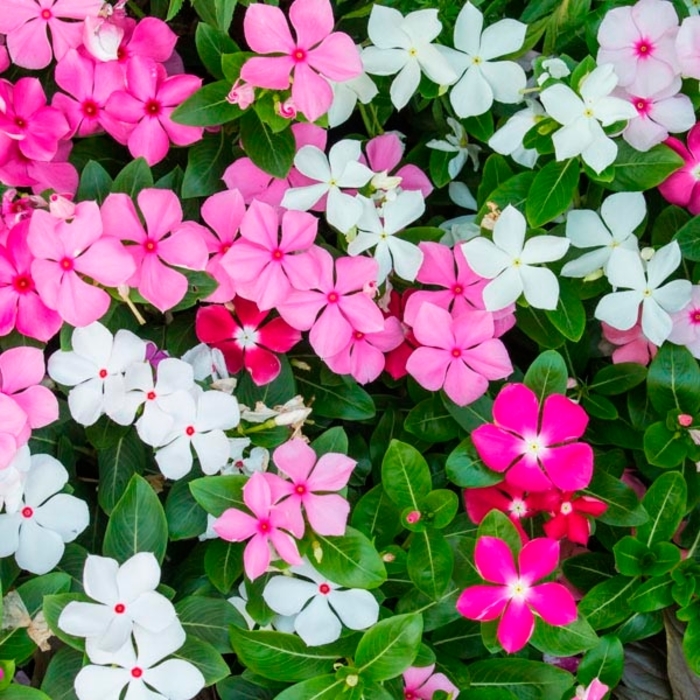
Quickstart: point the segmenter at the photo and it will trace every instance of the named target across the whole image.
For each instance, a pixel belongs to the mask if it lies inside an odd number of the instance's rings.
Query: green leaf
[[[80,181],[76,196],[76,201],[94,200],[101,204],[110,192],[113,184],[112,178],[98,161],[90,160],[84,167],[80,177]]]
[[[596,584],[613,576],[615,572],[614,567],[614,559],[610,554],[599,552],[587,552],[582,554],[568,558],[563,561],[563,570],[568,581],[578,588],[585,591],[591,588]]]
[[[20,595],[29,615],[33,618],[42,610],[46,596],[64,593],[70,589],[71,581],[70,576],[64,573],[58,572],[53,572],[40,576],[34,577],[17,587],[17,593]]]
[[[609,365],[597,372],[588,388],[606,396],[622,394],[627,392],[644,381],[647,376],[647,369],[643,365],[629,362]]]
[[[593,392],[581,398],[581,404],[585,411],[592,417],[607,421],[612,421],[618,418],[619,414],[616,407],[610,400],[603,396],[598,395]]]
[[[534,632],[529,643],[545,654],[561,657],[567,657],[576,655],[593,648],[598,644],[598,636],[585,618],[580,617],[574,622],[564,626],[555,626],[545,623],[541,618],[537,618]]]
[[[237,0],[192,0],[192,5],[203,21],[220,30],[223,32],[227,32],[230,26]]]
[[[288,688],[281,693],[275,696],[275,700],[335,700],[339,698],[346,700],[360,700],[362,689],[358,687],[351,690],[348,685],[345,678],[338,678],[334,673],[309,679]],[[359,689],[359,696],[355,691]]]
[[[456,493],[447,489],[437,489],[430,492],[421,502],[421,512],[425,523],[431,527],[438,529],[444,528],[450,524],[456,515],[459,508],[459,499]]]
[[[218,517],[229,508],[246,508],[242,494],[243,488],[248,481],[247,477],[240,475],[226,475],[222,476],[209,476],[191,481],[189,487],[195,499],[206,512]]]
[[[83,654],[68,647],[64,647],[55,654],[49,664],[42,682],[41,689],[53,700],[77,700],[74,685],[75,678],[83,665]],[[0,697],[4,697],[1,692]]]
[[[629,606],[629,599],[639,585],[637,579],[619,575],[594,586],[585,596],[578,606],[579,613],[585,616],[594,629],[605,629],[621,622],[632,612]]]
[[[441,188],[448,184],[453,179],[449,172],[449,163],[456,155],[452,152],[447,152],[431,148],[429,160],[429,174],[432,181],[436,188]]]
[[[492,417],[492,412],[493,400],[486,395],[465,406],[458,406],[452,401],[442,391],[440,392],[443,403],[453,418],[461,427],[470,432],[480,425],[491,421]]]
[[[166,500],[165,509],[170,539],[174,541],[196,537],[205,532],[207,525],[207,515],[203,508],[197,503],[189,487],[189,481],[185,478],[176,481],[169,490]]]
[[[206,686],[214,684],[230,675],[230,670],[228,665],[216,649],[211,645],[195,637],[190,636],[182,647],[173,653],[173,657],[181,659],[190,663],[197,667],[204,677]]]
[[[188,152],[188,161],[183,180],[181,195],[183,199],[210,195],[224,188],[222,176],[231,159],[230,145],[223,130],[216,133],[205,133],[203,139],[192,145]]]
[[[518,328],[539,345],[544,348],[548,348],[552,349],[560,347],[565,343],[566,339],[554,326],[547,316],[546,312],[529,307],[519,307],[517,313],[517,322]]]
[[[684,258],[689,261],[700,262],[700,216],[696,216],[689,221],[675,234],[674,238],[678,243]]]
[[[12,683],[9,687],[0,693],[0,700],[55,700],[41,691],[31,687]]]
[[[382,483],[389,485],[388,496],[400,508],[411,508],[416,511],[420,511],[419,501],[431,491],[431,477],[428,465],[423,456],[412,446],[394,439],[391,442],[382,462]]]
[[[240,122],[240,135],[243,149],[254,164],[276,178],[285,178],[291,168],[296,152],[296,144],[291,129],[277,133],[273,132],[267,125],[262,122],[254,111],[248,110],[243,115]]]
[[[182,7],[184,0],[169,0],[168,8],[167,13],[165,20],[166,22],[170,22],[180,11]]]
[[[243,553],[244,547],[243,543],[231,542],[218,539],[208,542],[204,560],[204,570],[212,584],[224,595],[228,595],[233,587],[237,579],[241,576],[243,569]]]
[[[198,53],[202,62],[211,75],[218,80],[224,79],[224,74],[221,65],[221,58],[222,54],[231,54],[239,51],[239,48],[226,32],[226,30],[222,31],[204,23],[199,23],[195,33],[195,41]]]
[[[457,486],[465,488],[479,488],[489,486],[502,481],[504,476],[490,469],[484,465],[476,450],[470,437],[464,440],[450,453],[445,464],[445,472],[448,479]]]
[[[177,107],[171,115],[172,120],[180,124],[205,127],[221,125],[236,120],[244,113],[238,105],[231,103],[226,99],[231,89],[231,83],[226,79],[206,85],[193,94]]]
[[[112,511],[123,494],[132,476],[138,472],[142,472],[146,465],[146,452],[144,444],[133,429],[121,434],[114,445],[98,450],[97,457],[99,472],[99,478],[98,501],[103,510],[109,515]]]
[[[349,446],[348,438],[344,428],[337,426],[327,430],[319,436],[311,443],[311,447],[319,458],[325,454],[334,453],[347,454]]]
[[[656,479],[647,491],[643,499],[642,503],[649,516],[649,520],[638,527],[636,536],[648,546],[671,539],[678,528],[685,512],[687,496],[687,488],[685,480],[679,472],[669,472],[663,474]]]
[[[648,515],[639,501],[634,491],[619,480],[600,469],[595,469],[589,488],[583,490],[584,494],[597,498],[607,504],[608,508],[598,519],[602,522],[618,527],[632,527],[641,525],[648,520]]]
[[[687,455],[688,449],[683,435],[680,430],[669,430],[665,422],[656,422],[645,430],[643,442],[644,452],[648,462],[653,465],[663,468],[672,468],[682,464]]]
[[[669,574],[651,578],[642,584],[629,599],[630,606],[634,611],[641,612],[651,612],[671,606],[673,603],[673,598],[672,591],[674,583]]]
[[[562,277],[559,281],[560,291],[559,300],[555,309],[545,311],[547,317],[552,324],[565,338],[577,343],[582,337],[586,327],[586,312],[576,288],[577,283]]]
[[[295,377],[307,402],[313,400],[314,414],[324,417],[353,421],[368,420],[375,416],[376,410],[371,396],[354,381],[349,378],[344,378],[340,384],[332,386],[324,386],[316,376],[300,373]]]
[[[211,645],[220,653],[230,653],[232,649],[230,644],[229,631],[229,626],[246,627],[245,621],[238,611],[225,599],[208,598],[203,596],[190,596],[178,601],[175,607],[179,620],[188,635],[192,635]]]
[[[499,187],[499,185],[508,180],[513,176],[513,172],[506,158],[499,154],[491,154],[486,160],[479,183],[477,194],[477,200],[480,207],[484,205],[487,196]]]
[[[614,179],[606,187],[615,191],[645,191],[656,187],[665,180],[674,172],[684,165],[684,159],[665,144],[660,144],[645,152],[640,152],[625,142],[621,140],[618,144],[618,154],[612,166],[614,173]]]
[[[417,655],[422,640],[423,622],[420,614],[411,614],[399,615],[380,621],[364,634],[357,647],[355,655],[355,664],[363,678],[378,681],[388,680],[401,674],[412,664]]]
[[[152,187],[154,183],[151,171],[147,163],[144,158],[140,157],[132,161],[121,170],[114,180],[111,188],[111,192],[116,193],[124,193],[134,199],[139,192],[145,188]]]
[[[622,574],[628,576],[636,576],[644,574],[645,559],[650,553],[649,547],[635,538],[630,536],[625,536],[614,545],[613,549],[615,556],[615,564],[618,571]]]
[[[439,394],[434,394],[429,398],[417,404],[409,413],[405,420],[404,427],[406,431],[429,443],[445,442],[456,438],[459,433],[459,427],[441,400]]]
[[[472,691],[509,690],[520,700],[561,700],[565,692],[571,689],[573,682],[571,674],[552,665],[541,662],[517,658],[489,659],[477,662],[467,667],[471,676],[470,695]]]
[[[391,543],[396,535],[403,529],[400,519],[401,512],[394,503],[388,497],[381,484],[378,484],[363,495],[353,508],[350,521],[352,526],[361,532],[370,539],[375,541],[376,547],[380,548]]]
[[[519,552],[522,544],[520,535],[508,516],[496,509],[492,509],[484,518],[480,524],[477,533],[478,538],[486,536],[495,537],[505,541],[515,556]]]
[[[566,211],[570,204],[579,182],[579,175],[580,171],[578,158],[574,158],[564,161],[550,161],[537,173],[529,191],[526,203],[526,214],[529,225],[533,228],[537,228],[551,221]]]
[[[130,480],[125,492],[113,509],[106,529],[103,548],[104,555],[112,557],[122,563],[138,552],[152,552],[161,564],[168,545],[168,527],[163,507],[153,489],[143,477],[135,473]]]
[[[596,647],[587,652],[582,659],[577,671],[578,680],[587,686],[595,677],[610,687],[616,686],[621,679],[624,666],[624,652],[623,645],[617,637],[612,635],[604,635]]]
[[[523,211],[527,197],[533,181],[535,177],[535,173],[529,171],[520,173],[499,184],[497,188],[486,196],[486,200],[477,213],[477,221],[481,221],[483,217],[488,211],[487,203],[491,202],[501,209],[510,204]]]
[[[69,603],[74,601],[83,602],[94,602],[83,593],[63,593],[55,595],[48,595],[44,598],[43,607],[43,611],[46,621],[50,628],[57,637],[66,644],[80,652],[84,652],[85,644],[84,639],[69,635],[62,630],[58,624],[58,621],[63,610]]]
[[[230,676],[217,684],[216,689],[218,697],[222,700],[273,700],[277,695],[276,691],[270,688],[266,688],[240,676]]]
[[[686,347],[664,342],[649,368],[647,379],[647,388],[650,401],[656,410],[663,414],[672,409],[676,409],[683,413],[695,414],[700,408],[700,370],[697,361]]]
[[[525,384],[537,395],[540,405],[546,397],[553,394],[565,394],[568,375],[566,364],[562,356],[554,350],[549,350],[540,354],[530,366],[523,380]]]
[[[415,532],[412,537],[407,559],[408,573],[411,580],[418,589],[432,599],[437,601],[450,584],[454,565],[454,556],[451,548],[442,534],[438,531],[429,528],[420,532]]]

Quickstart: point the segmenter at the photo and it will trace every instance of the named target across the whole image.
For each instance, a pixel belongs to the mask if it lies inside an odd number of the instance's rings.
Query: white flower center
[[[254,328],[248,326],[244,326],[236,331],[234,335],[234,339],[241,349],[249,349],[257,346],[259,335],[258,331]]]
[[[560,509],[561,514],[566,515],[568,515],[572,513],[573,509],[573,507],[571,503],[567,501],[567,502],[562,503]]]
[[[523,499],[519,498],[514,498],[508,507],[509,512],[513,515],[519,518],[523,517],[527,512],[527,507]]]
[[[529,591],[529,586],[524,582],[520,579],[519,579],[508,585],[510,593],[510,597],[515,600],[522,601],[526,599]]]
[[[545,446],[541,442],[539,436],[529,438],[525,438],[524,443],[525,453],[534,457],[540,456],[545,450]]]
[[[695,180],[696,180],[700,181],[700,163],[696,165],[696,166],[691,172],[691,173]],[[700,2],[700,0],[697,1]]]

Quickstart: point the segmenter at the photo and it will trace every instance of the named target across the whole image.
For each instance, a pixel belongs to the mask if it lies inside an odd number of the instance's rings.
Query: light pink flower
[[[504,540],[495,537],[483,536],[477,542],[474,555],[476,569],[484,580],[498,585],[475,585],[464,590],[458,599],[457,610],[468,619],[486,622],[500,618],[496,637],[507,653],[517,652],[526,645],[533,633],[535,624],[535,613],[550,625],[562,626],[575,622],[577,615],[576,604],[572,595],[562,584],[551,582],[533,585],[538,580],[550,574],[557,568],[559,561],[559,542],[546,538],[536,538],[524,545],[519,554],[517,569],[510,548]]]
[[[447,695],[449,700],[455,700],[459,695],[459,689],[442,673],[434,673],[435,664],[424,667],[410,667],[403,673],[404,689],[404,696],[405,700],[432,700],[436,691],[444,691]]]
[[[78,173],[75,167],[67,161],[72,145],[70,141],[64,140],[58,142],[58,149],[54,159],[47,161],[33,160],[25,156],[19,149],[18,142],[11,140],[10,148],[5,160],[0,156],[0,181],[7,185],[17,187],[30,187],[34,193],[40,193],[52,189],[58,192],[72,194],[76,192],[79,180]]]
[[[252,85],[270,89],[283,90],[288,88],[293,72],[292,98],[297,108],[310,121],[314,121],[329,110],[333,99],[333,92],[325,78],[342,83],[362,74],[362,65],[352,40],[347,34],[333,31],[334,21],[330,0],[294,0],[289,9],[290,20],[297,38],[292,37],[284,14],[279,8],[257,3],[248,7],[244,20],[245,37],[251,49],[260,54],[284,54],[271,57],[253,57],[242,66],[241,78]]]
[[[17,403],[10,397],[0,392],[0,470],[7,468],[13,460],[19,448],[26,444],[31,433],[27,415]]]
[[[447,311],[425,301],[416,315],[412,331],[420,345],[408,359],[406,370],[424,388],[434,391],[443,388],[450,399],[461,406],[471,403],[484,394],[488,388],[489,380],[505,378],[514,371],[506,349],[502,342],[494,337],[493,315],[486,311],[465,311],[453,318]]]
[[[695,124],[687,136],[687,148],[681,141],[671,136],[664,142],[685,160],[685,165],[670,175],[664,182],[659,185],[659,191],[665,199],[671,203],[687,208],[690,213],[694,215],[700,214],[700,124]]]
[[[685,345],[696,358],[700,358],[700,285],[694,285],[692,291],[691,300],[685,308],[671,316],[673,323],[673,328],[669,336],[668,340],[679,345]]]
[[[676,39],[676,49],[681,71],[684,76],[693,78],[700,79],[700,16],[695,15],[685,18],[678,32]]]
[[[190,221],[182,222],[182,209],[176,194],[169,190],[147,188],[140,191],[136,200],[145,221],[145,229],[131,199],[125,194],[109,194],[102,206],[102,214],[106,235],[135,243],[126,247],[135,264],[135,271],[125,284],[137,288],[143,297],[163,312],[173,307],[183,299],[189,287],[186,276],[168,266],[172,265],[192,270],[204,270],[208,257],[205,241],[208,232],[200,225]]]
[[[587,687],[579,686],[578,685],[575,696],[570,700],[603,700],[610,687],[603,683],[596,677],[591,682]]]
[[[227,102],[231,104],[237,104],[242,111],[246,109],[255,101],[255,95],[253,86],[247,84],[238,79],[237,79],[226,97]]]
[[[613,364],[628,362],[632,362],[647,366],[656,355],[657,348],[644,334],[641,327],[641,311],[640,317],[635,325],[627,331],[620,331],[601,321],[601,326],[604,340],[601,344],[601,350],[607,354],[611,354]],[[604,348],[605,343],[612,347]]]
[[[541,412],[538,399],[534,392],[523,384],[508,384],[498,393],[493,406],[494,424],[484,424],[472,431],[472,439],[479,455],[488,467],[499,472],[506,472],[506,481],[530,492],[548,491],[553,485],[567,492],[586,488],[591,481],[593,465],[593,452],[589,444],[576,441],[585,431],[589,419],[583,408],[563,395],[553,394],[545,398]]]
[[[270,545],[274,547],[278,556],[288,563],[294,565],[300,565],[302,561],[292,535],[300,539],[304,531],[294,531],[294,523],[288,514],[288,507],[279,503],[279,497],[274,499],[271,488],[263,472],[257,472],[250,477],[243,489],[243,501],[253,515],[232,508],[228,509],[215,521],[213,528],[223,540],[239,542],[249,540],[243,554],[245,574],[252,581],[267,571],[272,556]]]

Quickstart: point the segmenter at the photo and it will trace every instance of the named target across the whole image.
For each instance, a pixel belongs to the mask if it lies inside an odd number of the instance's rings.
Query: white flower
[[[208,391],[197,390],[194,396],[190,393],[176,393],[162,399],[161,408],[174,419],[171,428],[163,437],[155,456],[158,465],[161,471],[167,478],[176,479],[181,478],[191,470],[193,461],[192,448],[195,450],[202,470],[205,474],[212,475],[224,467],[229,459],[230,449],[228,439],[224,431],[235,427],[240,422],[240,413],[237,399],[231,395],[214,390]]]
[[[98,322],[73,330],[71,341],[73,351],[57,351],[48,360],[48,374],[57,383],[73,387],[68,396],[68,404],[73,418],[83,426],[93,425],[103,413],[114,414],[119,408],[119,396],[123,394],[120,386],[123,382],[123,373],[133,364],[144,360],[146,353],[146,343],[128,330],[118,330],[115,336],[104,326]]]
[[[274,611],[283,615],[296,615],[294,622],[294,630],[308,646],[317,646],[333,642],[340,637],[343,625],[354,630],[364,630],[377,622],[379,610],[379,603],[369,591],[356,589],[343,589],[320,574],[305,560],[302,565],[290,567],[290,572],[304,578],[294,578],[283,575],[271,577],[263,592],[263,597],[268,606]]]
[[[437,9],[426,9],[413,12],[404,17],[398,10],[380,5],[373,5],[368,25],[368,35],[374,46],[367,47],[363,53],[363,62],[368,73],[378,75],[392,75],[398,73],[390,88],[390,95],[393,105],[399,110],[403,108],[417,89],[420,82],[421,70],[432,81],[440,85],[449,85],[455,82],[457,75],[447,60],[431,42],[439,35],[442,28]]]
[[[440,228],[446,231],[445,235],[440,239],[439,243],[452,247],[458,243],[472,239],[480,234],[480,227],[475,223],[476,215],[470,214],[460,216],[447,220],[440,224]],[[452,181],[448,187],[448,194],[453,203],[467,210],[476,211],[477,203],[474,197],[465,183]]]
[[[479,166],[479,153],[482,149],[474,144],[469,144],[466,132],[462,124],[451,117],[447,117],[447,123],[452,129],[453,133],[446,136],[444,140],[439,140],[433,139],[426,144],[426,147],[445,152],[452,152],[456,153],[455,157],[450,160],[448,164],[448,173],[452,179],[456,178],[463,168],[469,158],[471,158],[476,172]]]
[[[463,118],[483,114],[491,108],[494,100],[508,104],[520,102],[527,80],[523,68],[513,61],[493,61],[493,59],[512,53],[520,49],[524,42],[527,25],[513,19],[503,19],[488,27],[482,33],[483,15],[471,2],[466,2],[457,18],[454,33],[455,50],[442,47],[442,53],[448,57],[459,78],[450,93],[450,101],[458,116]]]
[[[541,86],[550,78],[562,79],[570,75],[571,71],[565,62],[558,58],[554,57],[543,61],[542,61],[541,65],[544,70],[537,79],[537,84]]]
[[[503,127],[497,130],[489,140],[488,145],[496,152],[502,155],[510,155],[514,161],[528,168],[532,168],[539,157],[536,149],[525,148],[523,144],[524,137],[531,128],[544,118],[545,114],[544,110],[538,102],[530,99],[526,101],[527,107],[510,117]]]
[[[196,381],[205,381],[209,379],[215,381],[228,378],[228,371],[226,367],[224,355],[218,348],[212,348],[204,343],[200,343],[189,350],[182,355],[181,360],[191,365],[193,369],[193,376]]]
[[[368,104],[378,93],[378,88],[365,71],[358,76],[340,83],[328,80],[333,92],[333,101],[327,115],[329,127],[333,128],[347,121],[353,113],[358,100],[363,104]],[[364,53],[358,45],[358,50],[362,59]]]
[[[13,512],[17,510],[22,498],[24,491],[24,484],[27,474],[31,467],[31,460],[29,447],[26,445],[20,447],[10,463],[4,469],[0,469],[0,511],[4,506],[7,512]]]
[[[73,541],[89,525],[89,511],[85,502],[69,494],[58,493],[68,481],[68,473],[59,461],[46,453],[31,456],[31,466],[24,483],[24,494],[13,510],[0,515],[0,557],[13,555],[21,568],[36,574],[44,574],[54,568],[63,555],[66,543]]]
[[[605,295],[599,302],[595,311],[596,318],[619,330],[627,330],[633,327],[637,321],[640,303],[642,307],[642,330],[645,336],[658,347],[670,336],[673,326],[670,314],[681,310],[691,299],[692,283],[688,280],[675,280],[661,286],[662,282],[679,267],[682,257],[678,243],[673,241],[658,250],[646,266],[638,253],[623,252],[608,263],[607,278],[614,288],[622,288],[629,291],[618,291]]]
[[[381,285],[393,268],[400,278],[410,281],[414,281],[423,260],[423,253],[416,245],[393,235],[421,216],[425,210],[425,203],[422,193],[417,191],[403,191],[397,195],[395,199],[386,202],[383,207],[383,221],[372,200],[363,198],[363,213],[357,224],[358,232],[356,236],[348,245],[348,255],[355,256],[376,245],[374,256],[379,265],[377,283]]]
[[[256,472],[261,472],[266,470],[269,462],[269,451],[262,447],[254,447],[250,450],[248,458],[244,456],[244,451],[250,446],[251,442],[250,438],[245,437],[241,438],[229,438],[230,451],[229,456],[230,462],[221,469],[221,473],[225,475],[227,474],[252,476]]]
[[[127,643],[136,623],[152,633],[159,633],[177,621],[175,610],[171,602],[156,590],[160,582],[161,571],[155,556],[149,552],[139,552],[120,566],[115,559],[92,555],[86,558],[83,575],[83,583],[86,594],[99,603],[71,602],[63,609],[58,621],[59,627],[70,635],[87,638],[89,654],[95,649],[107,652],[116,652]]]
[[[275,615],[268,625],[260,626],[250,615],[247,611],[248,597],[245,581],[242,581],[238,588],[239,595],[230,597],[228,601],[243,617],[250,631],[257,627],[262,630],[275,630],[291,634],[294,633],[294,621],[295,615],[286,616],[282,615]]]
[[[642,223],[646,213],[646,206],[643,194],[636,192],[622,192],[611,195],[602,204],[600,217],[596,212],[589,210],[573,210],[567,215],[566,234],[574,247],[581,248],[597,248],[568,263],[562,268],[561,275],[571,277],[585,277],[602,268],[606,275],[612,260],[624,251],[638,252],[638,240],[633,231]]]
[[[617,85],[618,79],[611,64],[605,64],[597,67],[580,82],[581,98],[570,88],[562,84],[556,84],[544,90],[540,98],[548,114],[563,126],[552,135],[556,158],[559,162],[578,155],[598,174],[614,161],[618,150],[614,141],[604,133],[602,126],[608,126],[618,121],[637,117],[637,111],[631,103],[610,95]]]
[[[306,211],[315,205],[327,193],[326,216],[329,224],[345,234],[357,223],[363,207],[355,197],[342,192],[341,188],[360,188],[367,184],[374,174],[368,167],[360,163],[361,145],[359,141],[346,139],[338,142],[330,150],[327,157],[319,148],[309,145],[302,147],[295,156],[294,164],[298,171],[318,184],[287,189],[280,206],[287,209]]]
[[[88,665],[81,669],[75,679],[75,691],[79,700],[118,700],[124,688],[128,686],[125,699],[132,700],[189,700],[198,694],[205,684],[205,680],[200,671],[192,664],[181,659],[168,659],[160,663],[164,658],[174,653],[184,644],[186,636],[181,625],[177,622],[159,633],[155,634],[137,626],[134,631],[137,653],[130,638],[119,651],[112,653],[94,651],[90,658],[96,665]]]
[[[523,293],[528,303],[535,308],[556,309],[559,296],[559,283],[554,273],[545,268],[536,267],[537,264],[558,260],[564,256],[570,244],[568,239],[556,236],[538,235],[525,242],[526,222],[524,216],[512,206],[508,205],[497,220],[493,233],[493,242],[483,237],[473,239],[463,244],[462,249],[469,265],[478,275],[492,280],[484,289],[483,296],[485,308],[490,311],[497,311],[510,305]]]

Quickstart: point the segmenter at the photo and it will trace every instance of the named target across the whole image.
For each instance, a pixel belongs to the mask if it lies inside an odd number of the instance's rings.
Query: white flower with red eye
[[[31,460],[29,447],[25,445],[19,448],[19,449],[10,463],[4,469],[0,469],[0,511],[4,506],[8,512],[15,512],[21,502],[22,496],[24,492],[24,483],[31,466]]]
[[[59,627],[66,633],[87,639],[86,647],[91,657],[94,650],[105,652],[116,652],[128,642],[135,624],[147,631],[157,634],[174,624],[178,624],[174,608],[168,599],[155,591],[160,581],[160,568],[154,555],[149,552],[139,552],[120,566],[115,559],[92,555],[88,556],[85,563],[83,581],[86,594],[98,603],[71,602],[63,609],[58,621]]]
[[[85,502],[68,494],[58,493],[68,481],[68,472],[54,457],[44,454],[31,456],[31,466],[24,483],[24,493],[21,499],[16,499],[11,511],[5,503],[8,512],[0,515],[0,558],[14,554],[18,565],[23,569],[39,575],[48,572],[58,564],[65,550],[65,543],[72,542],[89,525],[89,511]]]

